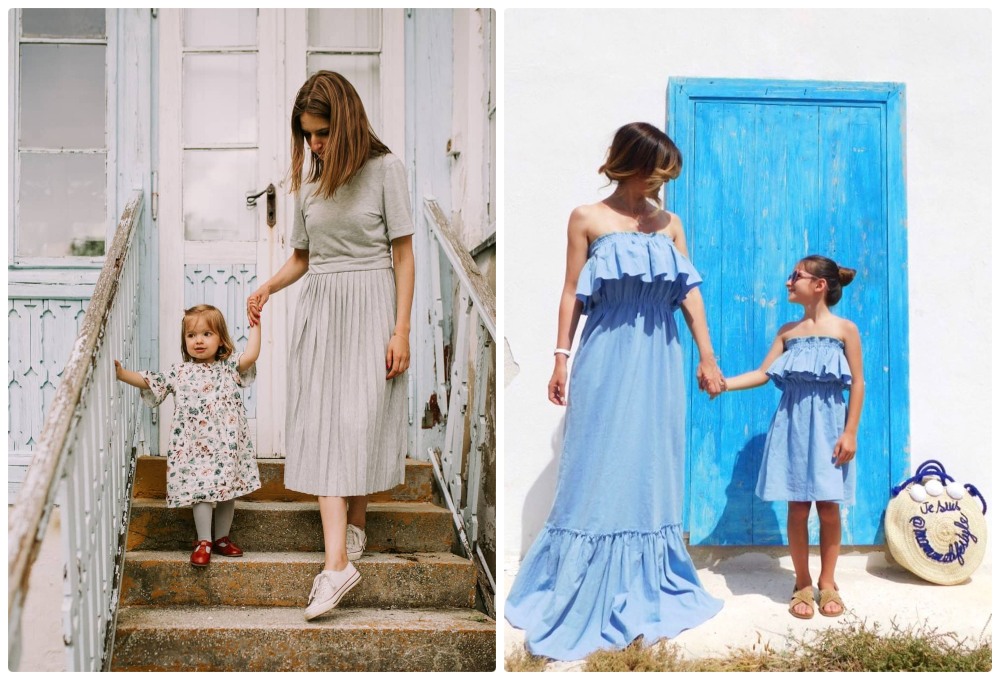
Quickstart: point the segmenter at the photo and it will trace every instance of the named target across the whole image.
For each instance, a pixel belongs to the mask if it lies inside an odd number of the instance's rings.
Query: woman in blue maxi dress
[[[523,560],[506,604],[505,615],[510,624],[525,631],[526,645],[532,653],[560,660],[577,660],[600,648],[623,647],[642,634],[647,641],[674,636],[715,616],[723,604],[703,590],[682,537],[685,454],[685,383],[675,310],[681,306],[700,353],[699,384],[713,395],[722,391],[722,379],[712,352],[701,298],[696,288],[701,278],[688,258],[680,220],[649,202],[664,182],[680,173],[680,154],[669,138],[653,126],[641,123],[624,126],[616,135],[602,171],[618,184],[613,195],[599,204],[577,208],[570,219],[566,287],[560,311],[559,345],[549,399],[568,406],[556,494],[548,521]],[[569,394],[565,382],[565,355],[581,312],[587,317],[573,365]]]

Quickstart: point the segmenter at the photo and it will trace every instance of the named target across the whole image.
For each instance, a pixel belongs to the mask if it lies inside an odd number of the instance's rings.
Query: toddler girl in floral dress
[[[261,329],[259,322],[251,326],[245,351],[237,355],[222,313],[212,305],[199,305],[184,311],[181,349],[184,361],[171,366],[164,372],[126,370],[116,361],[116,375],[119,380],[140,388],[143,401],[151,407],[157,406],[170,394],[174,394],[174,415],[168,452],[167,505],[172,508],[192,506],[197,533],[191,564],[196,567],[208,567],[212,552],[231,557],[241,556],[244,552],[229,539],[235,507],[235,499],[260,488],[259,473],[239,388],[249,386],[255,378],[255,363],[260,353]],[[216,540],[212,540],[213,506]]]

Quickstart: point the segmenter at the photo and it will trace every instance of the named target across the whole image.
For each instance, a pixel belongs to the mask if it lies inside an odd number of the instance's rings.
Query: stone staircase
[[[455,538],[449,511],[435,504],[431,464],[407,460],[406,481],[397,488],[369,499],[366,554],[355,563],[363,579],[329,615],[306,623],[303,610],[314,578],[323,566],[322,531],[316,498],[283,489],[283,462],[259,460],[262,488],[238,501],[231,536],[246,552],[240,559],[213,555],[209,568],[196,570],[189,563],[194,526],[190,508],[170,509],[165,506],[165,459],[144,457],[138,463],[111,669],[118,671],[490,671],[495,669],[496,622],[476,609],[476,574],[470,561],[452,553]]]

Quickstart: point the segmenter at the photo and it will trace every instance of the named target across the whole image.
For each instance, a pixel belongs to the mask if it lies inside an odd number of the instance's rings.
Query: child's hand
[[[116,379],[121,380],[123,376],[124,369],[120,362],[115,358],[114,363],[116,370]]]
[[[725,377],[720,375],[719,379],[721,382],[721,386],[718,391],[713,393],[710,389],[709,392],[709,397],[712,401],[722,393],[727,391],[727,386]]]
[[[704,359],[699,362],[696,373],[700,389],[708,392],[711,398],[719,395],[725,388],[725,382],[722,373],[714,359]]]
[[[836,444],[834,450],[835,464],[838,468],[854,459],[857,450],[856,435],[846,432],[841,435]]]
[[[261,287],[247,298],[247,316],[251,327],[255,326],[260,321],[260,317],[263,307],[269,298],[269,291],[266,286]]]

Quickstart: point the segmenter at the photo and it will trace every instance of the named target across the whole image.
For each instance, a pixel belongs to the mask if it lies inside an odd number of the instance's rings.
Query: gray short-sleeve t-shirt
[[[309,251],[310,272],[320,273],[391,268],[390,244],[391,240],[414,233],[405,170],[402,162],[391,153],[370,159],[347,184],[340,186],[328,200],[317,195],[318,183],[303,184],[295,199],[294,221],[290,243],[293,248]]]

